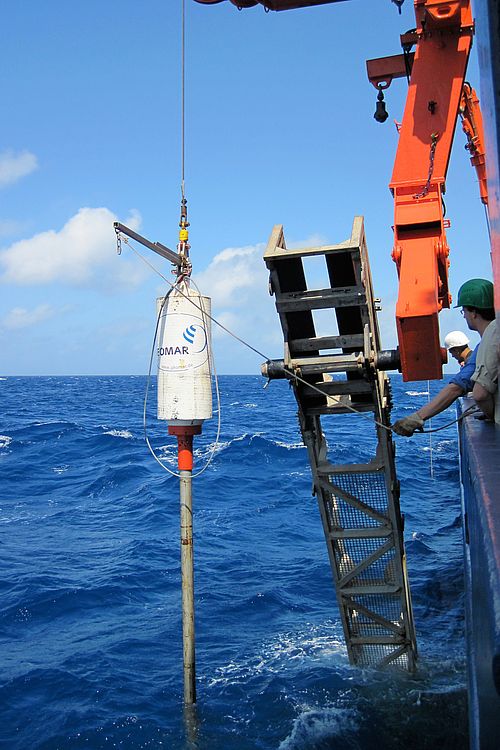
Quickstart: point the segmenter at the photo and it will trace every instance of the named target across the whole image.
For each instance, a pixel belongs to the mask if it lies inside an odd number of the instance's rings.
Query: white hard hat
[[[461,331],[452,331],[446,335],[445,340],[445,346],[448,350],[452,348],[465,346],[469,344],[469,338]]]

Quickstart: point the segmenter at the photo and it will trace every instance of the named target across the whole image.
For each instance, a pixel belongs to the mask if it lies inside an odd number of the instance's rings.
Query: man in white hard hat
[[[472,389],[472,396],[487,419],[495,419],[500,425],[500,401],[498,397],[498,368],[496,339],[496,325],[494,303],[494,287],[491,281],[479,277],[467,281],[460,287],[456,307],[462,307],[462,312],[469,329],[480,334],[481,340],[459,373],[453,377],[445,387],[428,404],[409,416],[396,422],[393,430],[398,434],[409,437],[417,430],[422,430],[425,420],[441,412],[460,396]],[[470,372],[472,365],[474,372]]]
[[[450,353],[460,364],[461,368],[439,392],[436,396],[421,408],[412,414],[394,423],[393,428],[397,434],[407,437],[412,436],[416,430],[422,430],[425,421],[445,410],[457,399],[473,389],[474,385],[472,379],[476,366],[476,357],[479,343],[473,351],[468,347],[469,339],[462,331],[452,331],[445,338],[445,345]]]
[[[472,354],[473,353],[469,346],[469,338],[461,331],[451,331],[445,338],[445,346],[448,350],[450,355],[457,360],[462,368]]]

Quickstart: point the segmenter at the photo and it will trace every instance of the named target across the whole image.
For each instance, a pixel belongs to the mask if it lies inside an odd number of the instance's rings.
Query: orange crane
[[[396,318],[401,369],[405,381],[441,378],[447,355],[440,345],[438,315],[442,308],[450,308],[451,300],[448,284],[449,250],[445,230],[450,224],[443,214],[443,199],[446,177],[456,124],[460,115],[466,135],[472,163],[478,172],[481,200],[488,203],[483,127],[477,96],[465,79],[474,30],[470,0],[414,0],[416,30],[400,37],[405,54],[367,61],[368,77],[379,91],[376,118],[382,121],[388,117],[384,109],[383,92],[396,77],[409,76],[409,86],[390,187],[394,200],[394,243],[392,255],[397,267],[399,282]],[[238,8],[249,8],[259,4],[270,10],[277,11],[316,6],[345,0],[229,0]],[[208,6],[224,0],[195,0]],[[404,0],[391,0],[400,7]]]

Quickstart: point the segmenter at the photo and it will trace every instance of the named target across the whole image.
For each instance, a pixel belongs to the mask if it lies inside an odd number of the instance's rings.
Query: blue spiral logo
[[[196,326],[194,325],[190,325],[190,326],[186,328],[183,334],[183,338],[190,344],[193,344],[194,342],[195,337],[196,333]]]
[[[196,348],[190,353],[201,353],[207,345],[207,335],[205,329],[202,325],[192,324],[186,328],[182,335],[184,340],[191,345],[196,345]]]

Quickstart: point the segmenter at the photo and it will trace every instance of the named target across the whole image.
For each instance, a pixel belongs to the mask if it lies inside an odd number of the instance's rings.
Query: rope
[[[419,430],[415,432],[426,434],[437,432],[441,430],[445,429],[461,421],[466,417],[481,413],[481,410],[474,405],[466,410],[457,418],[439,427],[426,430]]]
[[[433,435],[429,434],[429,445],[430,467],[430,475],[432,479],[434,477],[433,464],[433,455],[432,436]],[[430,380],[427,380],[427,384],[428,390],[427,394],[428,396],[428,404],[430,401]],[[432,417],[429,421],[429,427],[432,423]]]

